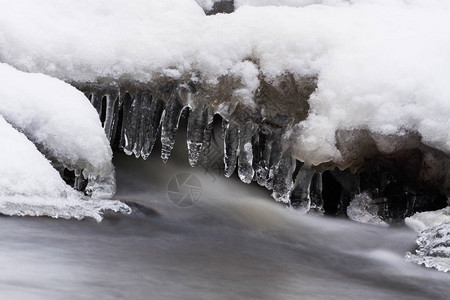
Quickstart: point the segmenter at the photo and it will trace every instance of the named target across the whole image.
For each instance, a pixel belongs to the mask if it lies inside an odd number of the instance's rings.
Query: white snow
[[[234,3],[235,8],[243,6],[259,6],[257,7],[266,6],[279,6],[298,7],[302,7],[310,5],[318,4],[335,5],[339,5],[350,4],[350,0],[235,0]]]
[[[0,196],[7,196],[19,195],[28,196],[35,196],[64,197],[72,193],[71,189],[65,184],[56,170],[52,167],[50,163],[37,149],[34,144],[30,141],[21,133],[17,131],[0,115],[0,132],[1,140],[3,144],[0,148],[0,157],[2,157],[2,162],[0,165]]]
[[[19,71],[5,64],[0,63],[0,113],[7,121],[24,134],[44,152],[46,156],[59,162],[72,169],[84,169],[86,175],[107,176],[113,172],[112,160],[112,151],[103,130],[97,113],[84,94],[67,84],[57,79],[41,74],[32,74]]]
[[[2,160],[0,166],[0,213],[8,215],[24,215],[75,218],[91,217],[100,222],[103,210],[109,210],[127,212],[127,206],[119,201],[94,199],[100,197],[111,197],[115,191],[114,171],[111,160],[112,152],[96,112],[85,96],[70,85],[59,80],[42,74],[32,74],[22,72],[0,62],[0,139],[3,144],[0,148],[0,156]],[[93,198],[88,198],[73,189],[64,182],[59,173],[55,170],[46,156],[51,159],[73,169],[80,171],[90,179],[88,186],[92,193]]]
[[[38,151],[34,144],[21,133],[17,131],[0,115],[0,139],[4,145],[0,149],[0,156],[2,160],[0,167],[0,213],[8,215],[31,215],[69,218],[74,217],[79,219],[88,216],[100,221],[102,211],[109,209],[115,211],[127,211],[127,206],[118,201],[87,199],[80,193],[67,186],[58,173],[51,165],[49,161]]]
[[[420,133],[425,144],[450,153],[450,86],[447,81],[450,76],[450,1],[404,0],[316,1],[261,1],[267,4],[289,5],[257,7],[243,4],[247,1],[237,1],[238,10],[234,13],[206,16],[195,0],[150,0],[146,1],[94,0],[43,1],[19,0],[11,1],[1,0],[0,23],[0,60],[23,70],[44,73],[66,80],[88,81],[102,76],[117,78],[126,74],[137,80],[149,80],[157,74],[183,74],[191,72],[213,82],[219,75],[232,74],[242,77],[248,86],[245,95],[251,93],[260,73],[270,78],[290,71],[298,76],[313,75],[318,77],[318,87],[310,99],[310,113],[307,119],[298,126],[298,134],[295,140],[295,153],[297,158],[312,165],[331,160],[339,161],[341,154],[337,148],[335,134],[338,129],[367,129],[375,133],[388,134]],[[248,59],[256,63],[258,73],[241,64]]]

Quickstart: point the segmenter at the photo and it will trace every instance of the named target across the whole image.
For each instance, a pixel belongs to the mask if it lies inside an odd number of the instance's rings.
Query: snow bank
[[[78,192],[67,186],[58,173],[51,165],[49,161],[38,151],[34,144],[21,133],[17,131],[0,115],[0,138],[3,144],[0,148],[0,155],[3,159],[0,165],[0,213],[8,215],[23,215],[59,217],[67,218],[74,217],[80,219],[87,216],[92,217],[100,222],[102,211],[109,209],[115,211],[127,211],[127,206],[118,201],[86,199]]]
[[[6,8],[0,11],[0,60],[26,71],[41,72],[69,81],[88,81],[103,77],[118,78],[126,74],[136,80],[149,80],[156,74],[179,76],[190,72],[201,75],[201,79],[213,82],[217,77],[231,72],[248,59],[256,63],[258,71],[253,81],[246,77],[244,82],[257,82],[257,75],[262,74],[270,78],[289,72],[300,76],[318,76],[318,87],[310,99],[310,112],[308,118],[299,124],[295,144],[296,158],[314,164],[330,160],[339,161],[341,154],[336,147],[336,130],[367,129],[371,132],[400,135],[410,132],[419,132],[425,144],[450,153],[450,100],[450,89],[448,83],[450,76],[450,41],[450,4],[446,1],[404,0],[386,1],[364,0],[351,4],[346,1],[310,1],[284,1],[276,3],[295,7],[252,7],[250,1],[235,1],[240,8],[234,13],[206,17],[202,10],[194,0],[107,1],[103,0],[42,1],[20,0],[12,1],[0,0],[0,6]],[[275,4],[274,0],[262,3]]]
[[[97,176],[108,177],[113,171],[112,160],[112,151],[103,130],[97,113],[88,100],[82,93],[69,85],[57,79],[41,74],[30,74],[19,71],[5,64],[0,63],[0,114],[12,125],[27,136],[31,141],[35,143],[46,156],[61,163],[69,169],[84,170],[85,179],[89,176]]]

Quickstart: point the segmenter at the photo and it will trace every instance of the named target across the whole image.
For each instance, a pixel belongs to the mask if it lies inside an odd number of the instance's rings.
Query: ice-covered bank
[[[71,217],[80,218],[88,216],[101,220],[101,211],[106,209],[123,210],[126,206],[117,201],[108,201],[89,199],[66,184],[48,159],[63,172],[64,167],[84,174],[89,181],[87,189],[91,191],[93,198],[113,196],[115,190],[114,173],[111,150],[95,111],[83,94],[64,82],[41,74],[30,74],[19,71],[5,64],[0,64],[0,129],[2,145],[0,149],[0,212],[9,215],[45,215],[55,217]]]

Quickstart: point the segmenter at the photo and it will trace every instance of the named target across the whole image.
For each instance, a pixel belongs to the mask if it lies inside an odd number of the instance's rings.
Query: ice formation
[[[356,197],[352,200],[347,208],[347,214],[350,219],[359,222],[363,223],[367,223],[379,225],[388,225],[378,216],[378,206],[375,204],[373,199],[366,193],[362,193],[355,196]]]
[[[116,201],[94,200],[99,197],[111,197],[115,191],[114,172],[111,161],[112,152],[97,115],[83,94],[64,82],[41,74],[30,74],[19,71],[0,62],[0,129],[3,145],[0,150],[0,155],[3,159],[0,165],[0,212],[9,215],[45,215],[55,217],[71,217],[80,218],[87,216],[100,220],[102,210],[109,209],[117,211],[126,209],[126,205]],[[84,175],[88,182],[86,190],[90,192],[93,198],[89,199],[66,184],[54,166],[62,171],[66,168],[75,171],[78,177]]]
[[[378,214],[386,222],[397,222],[419,210],[440,207],[450,192],[450,119],[450,90],[447,83],[450,77],[449,44],[446,37],[450,36],[450,6],[446,1],[404,0],[386,1],[315,1],[301,0],[263,1],[239,0],[233,2],[234,13],[206,16],[203,10],[214,10],[217,4],[233,1],[199,1],[203,9],[193,0],[167,0],[129,1],[83,0],[58,2],[46,0],[35,3],[29,0],[0,1],[0,5],[9,9],[0,11],[0,61],[29,72],[40,72],[66,81],[83,91],[97,110],[109,140],[128,154],[147,158],[160,134],[163,160],[167,160],[174,146],[180,115],[189,114],[187,134],[190,165],[195,165],[208,156],[214,114],[223,118],[225,175],[230,176],[236,171],[243,182],[255,181],[271,190],[275,198],[305,210],[332,211],[345,214],[347,206],[360,192],[368,192],[373,199],[387,199],[379,205]],[[338,186],[340,192],[333,196],[329,190],[330,185]]]
[[[407,260],[418,264],[422,264],[429,268],[435,268],[446,273],[450,271],[450,207],[437,211],[426,212],[418,213],[405,220],[407,224],[420,232],[419,236],[416,241],[418,248],[414,253],[407,252],[406,257]]]
[[[405,221],[406,225],[407,225],[416,231],[419,232],[436,226],[450,221],[450,206],[439,210],[433,211],[420,212],[416,213],[410,217],[406,218]]]

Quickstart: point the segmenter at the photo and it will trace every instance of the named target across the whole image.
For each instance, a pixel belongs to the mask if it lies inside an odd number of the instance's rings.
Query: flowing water
[[[405,262],[402,256],[414,247],[415,233],[405,228],[388,228],[365,225],[341,219],[301,215],[274,202],[264,189],[204,172],[201,168],[191,169],[176,160],[165,165],[154,156],[145,162],[116,153],[115,163],[117,168],[118,188],[117,198],[140,202],[147,208],[128,216],[108,215],[100,225],[91,219],[82,221],[36,218],[0,217],[1,246],[0,251],[0,286],[2,299],[242,299],[447,299],[450,294],[450,275]],[[189,208],[177,207],[167,197],[167,184],[176,173],[189,171],[200,180],[202,187],[199,203]]]

